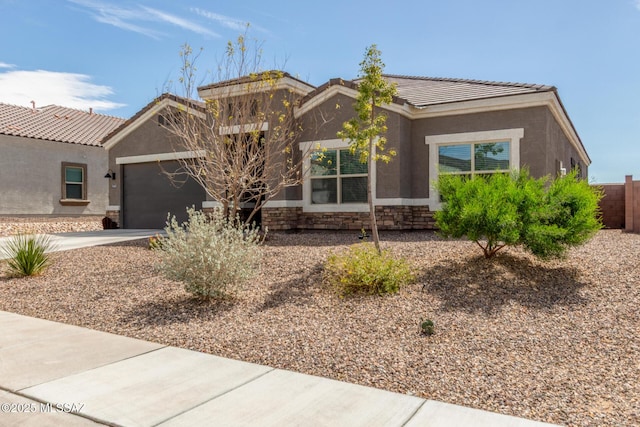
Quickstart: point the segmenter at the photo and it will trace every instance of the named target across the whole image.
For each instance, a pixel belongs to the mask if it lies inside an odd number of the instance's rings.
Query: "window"
[[[512,169],[520,169],[520,150],[521,140],[524,136],[524,128],[495,129],[494,130],[432,135],[425,136],[425,143],[428,147],[429,153],[429,182],[436,182],[440,173],[464,175],[468,176],[481,175],[499,172],[508,172]],[[432,209],[439,209],[441,202],[440,198],[436,191],[430,191],[429,204]]]
[[[438,145],[438,166],[440,173],[459,174],[472,176],[476,174],[485,174],[499,172],[508,172],[510,169],[510,142],[502,141],[504,142],[488,142],[464,144]]]
[[[86,180],[86,164],[62,163],[62,200],[86,200],[87,195]]]
[[[367,164],[360,163],[358,155],[352,155],[348,149],[333,149],[324,151],[317,151],[311,154],[311,169],[310,173],[311,189],[311,204],[325,204],[367,203]]]

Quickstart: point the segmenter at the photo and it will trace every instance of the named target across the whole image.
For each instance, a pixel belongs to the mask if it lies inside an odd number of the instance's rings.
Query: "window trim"
[[[430,183],[435,183],[439,175],[439,147],[443,145],[470,144],[501,142],[508,142],[510,150],[510,168],[516,170],[520,170],[520,142],[524,135],[524,128],[512,128],[510,129],[502,129],[487,131],[469,132],[448,134],[432,135],[425,136],[425,143],[429,149],[429,179]],[[429,198],[432,209],[439,210],[441,207],[440,197],[436,189],[431,185]]]
[[[320,204],[313,204],[311,200],[311,176],[310,172],[311,164],[311,158],[310,153],[319,149],[337,150],[349,148],[349,143],[340,139],[330,139],[332,140],[312,141],[299,142],[299,146],[302,153],[309,153],[305,158],[303,164],[304,177],[303,186],[303,202],[302,206],[304,212],[316,212],[320,213],[327,212],[368,212],[369,208],[367,202],[361,203],[342,203]],[[371,166],[371,182],[374,205],[377,204],[376,191],[376,161]]]
[[[336,164],[335,166],[336,170],[334,175],[314,175],[309,172],[309,179],[312,183],[314,180],[333,179],[336,181],[336,198],[338,202],[333,204],[341,205],[350,204],[355,204],[368,203],[366,202],[346,202],[342,201],[343,197],[343,189],[342,185],[345,178],[367,178],[367,172],[362,173],[348,174],[343,173],[340,171],[341,167],[341,152],[349,151],[348,147],[346,148],[328,148],[325,150],[336,151]],[[311,204],[316,205],[326,205],[331,203],[313,203],[313,183],[311,186]],[[321,150],[312,150],[311,155],[315,152]]]
[[[455,147],[466,146],[470,147],[470,169],[467,171],[454,171],[442,172],[446,174],[459,175],[469,175],[474,176],[478,174],[503,173],[509,172],[512,168],[511,166],[512,162],[511,156],[509,152],[509,168],[503,169],[478,169],[477,164],[476,151],[475,147],[479,145],[488,144],[508,144],[509,150],[511,149],[511,141],[501,140],[503,141],[479,142],[467,142],[463,143],[441,144],[437,144],[438,152],[438,158],[436,164],[439,169],[441,165],[440,160],[440,148],[445,147]]]
[[[79,163],[66,162],[62,162],[61,169],[61,195],[60,204],[65,205],[85,205],[90,202],[87,198],[88,191],[87,190],[87,164]],[[67,168],[74,168],[82,170],[82,198],[80,199],[67,197],[66,186],[66,172]]]

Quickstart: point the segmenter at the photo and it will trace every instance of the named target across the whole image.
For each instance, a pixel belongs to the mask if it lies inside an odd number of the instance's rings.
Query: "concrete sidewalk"
[[[450,426],[533,427],[550,425],[527,420],[313,376],[277,369],[53,322],[0,311],[0,426],[88,426],[105,425],[128,426],[384,426]]]
[[[146,238],[158,234],[164,234],[164,230],[146,229],[114,229],[112,230],[106,230],[49,234],[53,248],[51,252],[75,249],[92,246],[102,245]],[[0,260],[6,258],[5,253],[3,249],[12,237],[0,237]]]

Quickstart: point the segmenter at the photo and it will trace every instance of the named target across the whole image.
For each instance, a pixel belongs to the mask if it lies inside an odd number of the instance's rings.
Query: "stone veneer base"
[[[365,212],[346,212],[316,213],[304,212],[301,207],[283,207],[279,208],[262,208],[262,225],[271,230],[293,230],[297,229],[322,230],[353,230],[370,229],[369,213]],[[433,213],[428,206],[376,206],[376,217],[379,230],[432,230],[436,229]]]

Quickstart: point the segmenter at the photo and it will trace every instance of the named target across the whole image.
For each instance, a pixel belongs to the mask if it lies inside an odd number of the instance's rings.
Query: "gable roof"
[[[249,94],[265,90],[269,91],[283,89],[287,89],[300,95],[303,96],[314,90],[316,87],[302,80],[292,76],[289,73],[277,70],[272,70],[222,81],[203,86],[197,88],[199,96],[204,99],[212,99]],[[254,87],[247,92],[247,87],[259,81],[269,80],[267,79],[273,79],[275,84],[262,87]]]
[[[115,127],[107,134],[103,138],[103,146],[108,149],[115,145],[127,135],[167,106],[176,106],[180,105],[189,107],[200,113],[206,113],[206,104],[200,101],[183,97],[168,93],[164,93],[150,102],[130,118],[122,121],[119,125]]]
[[[123,123],[125,119],[70,108],[53,105],[37,108],[30,108],[0,103],[0,134],[37,139],[94,146],[101,146],[102,139],[110,132]]]

